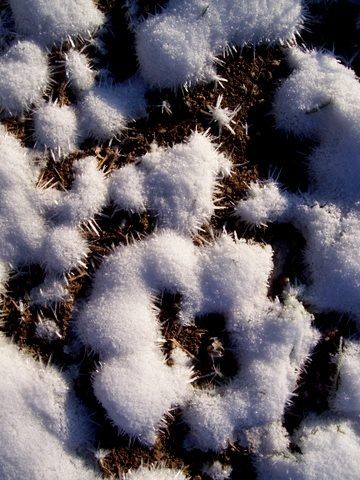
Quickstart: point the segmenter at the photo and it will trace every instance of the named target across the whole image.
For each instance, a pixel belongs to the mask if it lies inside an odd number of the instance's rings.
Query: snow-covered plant
[[[8,0],[15,22],[17,33],[32,39],[41,45],[51,47],[55,44],[58,45],[70,38],[83,37],[89,37],[91,33],[95,32],[104,22],[104,15],[97,9],[93,0]]]
[[[139,165],[130,164],[115,172],[110,179],[109,195],[113,201],[120,209],[141,212],[147,209],[156,215],[159,227],[171,228],[185,233],[193,231],[209,220],[215,211],[214,196],[219,178],[230,175],[231,163],[213,145],[209,136],[205,134],[194,133],[184,142],[166,150],[153,145],[152,150],[141,158]]]
[[[310,327],[312,318],[295,298],[289,294],[284,306],[267,298],[267,280],[272,268],[271,248],[234,240],[224,234],[215,244],[208,247],[196,248],[190,239],[170,231],[165,231],[129,246],[119,248],[105,260],[95,276],[92,293],[88,302],[80,308],[76,321],[77,330],[82,341],[100,355],[101,367],[94,377],[94,392],[118,428],[145,443],[153,444],[162,418],[175,404],[186,405],[184,416],[190,427],[188,444],[204,450],[225,448],[228,441],[235,440],[242,429],[264,425],[280,419],[286,402],[290,399],[299,371],[319,335]],[[191,373],[182,352],[173,352],[174,367],[168,367],[159,348],[159,326],[153,302],[153,295],[165,291],[182,294],[181,323],[192,323],[197,316],[216,312],[225,315],[229,332],[237,358],[242,367],[238,375],[226,386],[214,391],[191,391],[189,384]]]
[[[14,43],[0,58],[0,109],[7,115],[20,115],[34,104],[38,104],[41,100],[43,94],[49,83],[49,71],[46,53],[36,44],[29,41],[24,40]]]
[[[66,377],[51,366],[44,367],[41,363],[35,361],[30,356],[20,352],[16,346],[10,343],[0,336],[0,399],[2,408],[0,414],[0,477],[4,480],[42,480],[46,478],[54,480],[76,480],[80,478],[86,480],[95,480],[100,478],[90,466],[86,466],[84,461],[75,452],[82,453],[89,444],[93,435],[93,428],[86,410],[77,399]]]
[[[163,12],[148,18],[136,27],[136,48],[142,76],[150,84],[157,87],[176,87],[222,79],[217,75],[215,66],[217,62],[216,55],[222,54],[237,45],[254,44],[265,42],[287,41],[295,36],[302,25],[303,13],[300,0],[221,0],[210,2],[203,0],[170,0]]]

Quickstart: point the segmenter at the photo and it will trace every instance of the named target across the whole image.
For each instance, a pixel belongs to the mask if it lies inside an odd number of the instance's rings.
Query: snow
[[[338,413],[345,416],[359,420],[360,418],[360,386],[358,370],[359,369],[360,351],[360,346],[359,341],[347,340],[343,352],[339,352],[338,357],[338,385],[331,402],[331,408]]]
[[[292,454],[288,452],[271,457],[259,458],[256,465],[257,473],[259,480],[308,480],[337,480],[342,477],[351,480],[359,479],[360,469],[358,460],[360,452],[360,446],[357,426],[348,421],[313,417],[306,421],[298,434],[298,443],[302,454]]]
[[[56,0],[9,0],[9,4],[14,17],[17,33],[28,37],[37,42],[39,45],[52,47],[54,44],[58,45],[65,41],[70,37],[88,37],[98,29],[104,22],[104,16],[96,7],[92,0]]]
[[[230,479],[230,476],[232,472],[232,470],[231,466],[227,465],[222,465],[219,461],[215,461],[212,465],[208,465],[203,469],[203,473],[205,474],[214,480],[225,480]]]
[[[336,311],[350,314],[357,322],[360,317],[360,262],[357,253],[360,247],[359,229],[360,225],[359,197],[360,167],[360,87],[353,71],[339,64],[332,54],[314,51],[304,52],[296,48],[290,50],[289,59],[294,71],[283,83],[276,95],[274,108],[277,124],[283,130],[302,136],[310,136],[319,143],[309,157],[310,184],[308,193],[295,195],[285,192],[272,180],[250,185],[248,198],[239,202],[234,212],[249,224],[262,225],[272,221],[291,222],[301,231],[306,241],[304,256],[311,282],[305,291],[304,298],[317,311],[327,312]]]
[[[158,227],[163,228],[171,228],[185,233],[194,231],[199,228],[211,218],[216,209],[214,198],[217,188],[217,180],[230,174],[231,164],[213,145],[209,136],[195,132],[184,143],[175,145],[171,148],[166,150],[153,144],[151,151],[139,159],[139,166],[127,165],[113,174],[110,180],[110,196],[116,206],[121,209],[142,212],[147,208],[151,212],[156,215]]]
[[[82,341],[100,355],[101,367],[94,377],[94,392],[109,416],[119,429],[147,444],[154,444],[158,427],[172,407],[190,402],[184,410],[184,418],[190,426],[189,445],[205,450],[219,450],[236,437],[235,431],[272,422],[281,418],[285,403],[289,400],[299,372],[319,336],[311,327],[311,317],[293,295],[289,296],[284,306],[267,298],[267,281],[272,268],[271,248],[234,240],[224,234],[215,244],[201,249],[194,246],[191,239],[169,230],[163,230],[143,241],[117,248],[114,253],[106,258],[95,276],[92,293],[87,303],[80,307],[76,320],[76,329]],[[159,345],[161,338],[153,297],[165,290],[182,295],[180,319],[184,323],[192,323],[196,316],[216,312],[227,316],[227,329],[232,339],[241,370],[229,385],[218,391],[196,391],[190,389],[191,372],[184,358],[174,358],[174,367],[166,367]]]
[[[65,479],[74,480],[81,478],[85,480],[94,480],[100,478],[91,467],[87,466],[78,454],[83,454],[93,435],[93,430],[87,412],[76,397],[66,377],[51,366],[45,367],[31,358],[28,354],[20,353],[17,347],[0,336],[0,358],[1,380],[0,397],[2,406],[0,416],[1,425],[0,438],[0,475],[3,480],[15,480],[19,478],[26,480],[41,480],[48,477],[54,480]]]
[[[37,147],[48,148],[53,151],[56,156],[59,157],[66,155],[77,148],[79,141],[78,121],[73,107],[65,105],[61,106],[56,103],[48,102],[36,109],[33,116],[34,124],[34,135]]]
[[[174,88],[204,82],[208,82],[221,79],[216,73],[216,55],[222,54],[236,45],[267,43],[290,40],[297,33],[302,24],[302,8],[300,0],[255,0],[250,3],[246,0],[217,1],[210,4],[203,0],[170,0],[163,12],[149,17],[136,27],[136,47],[141,75],[152,86]]]
[[[216,102],[215,106],[208,106],[208,112],[203,112],[207,115],[211,117],[211,121],[218,124],[219,133],[219,137],[220,137],[224,128],[228,129],[235,136],[235,132],[231,124],[236,124],[234,119],[240,109],[240,105],[233,111],[227,107],[223,108],[221,106],[223,95],[219,95]]]
[[[49,293],[43,298],[49,300],[48,296],[52,289],[56,298],[62,297],[64,292],[57,278],[75,268],[82,266],[82,261],[88,251],[87,243],[78,228],[81,224],[91,221],[92,217],[102,208],[107,192],[104,176],[96,167],[96,160],[91,157],[75,162],[75,177],[73,188],[67,192],[61,192],[53,188],[41,189],[36,185],[41,172],[33,163],[33,153],[21,146],[19,141],[12,136],[2,127],[0,131],[0,155],[2,159],[0,166],[0,186],[2,193],[0,205],[0,259],[3,287],[7,280],[7,272],[20,266],[37,263],[43,266],[48,275],[42,288]]]
[[[66,53],[65,59],[66,58],[65,62],[66,74],[70,85],[74,92],[78,94],[85,91],[90,89],[94,86],[95,82],[95,72],[91,68],[88,60],[85,54],[73,49]]]
[[[360,201],[358,185],[360,181],[360,85],[354,71],[341,65],[334,55],[315,50],[306,52],[294,47],[289,54],[289,62],[294,71],[284,82],[275,97],[274,112],[278,127],[297,136],[309,136],[319,143],[308,159],[311,182],[310,193],[316,194],[317,201],[332,202],[341,205],[349,205]]]
[[[7,51],[0,56],[0,108],[5,115],[20,115],[34,104],[39,104],[44,93],[49,83],[49,71],[46,53],[39,46],[32,42],[25,40],[21,40],[11,45]]]
[[[103,141],[108,140],[123,133],[126,129],[127,122],[146,116],[145,86],[141,80],[137,78],[132,78],[124,83],[97,85],[90,90],[86,90],[78,107],[78,114],[81,121],[81,127],[85,138],[93,138],[99,141]],[[76,84],[80,82],[80,77],[77,77]]]

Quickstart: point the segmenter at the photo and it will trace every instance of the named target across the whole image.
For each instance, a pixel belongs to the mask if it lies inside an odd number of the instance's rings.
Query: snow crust
[[[153,145],[152,151],[140,158],[140,164],[136,166],[130,164],[116,171],[111,177],[110,181],[109,194],[115,205],[122,209],[137,212],[141,212],[147,209],[156,215],[158,227],[163,228],[171,228],[185,233],[194,231],[211,218],[215,211],[214,194],[216,194],[217,180],[230,174],[231,162],[218,152],[208,136],[194,132],[185,143],[178,144],[167,150]]]
[[[254,0],[250,2],[246,0],[229,0],[210,3],[203,0],[170,0],[163,12],[148,18],[136,27],[136,48],[142,76],[151,86],[172,88],[216,80],[221,80],[216,73],[216,55],[222,54],[235,45],[254,44],[289,40],[297,33],[302,23],[302,8],[300,0]]]
[[[0,56],[0,108],[5,115],[20,115],[34,104],[39,104],[43,94],[49,83],[49,71],[46,53],[36,44],[30,41],[22,40],[11,45],[7,51]]]
[[[35,41],[40,45],[47,46],[59,45],[70,37],[88,37],[98,29],[104,22],[104,16],[96,7],[94,2],[90,0],[9,0],[9,4],[11,8],[14,18],[17,32]]]
[[[80,478],[86,480],[93,480],[101,478],[75,452],[82,453],[93,436],[93,430],[86,410],[79,402],[66,378],[53,367],[49,366],[45,367],[28,355],[21,353],[15,345],[0,337],[0,358],[1,380],[0,396],[2,408],[0,414],[1,427],[0,434],[0,475],[3,480],[16,480],[20,478],[25,480],[62,479],[76,480]]]
[[[186,405],[184,416],[190,427],[191,434],[187,444],[204,450],[224,448],[228,442],[237,438],[239,430],[272,422],[279,419],[295,385],[297,376],[318,336],[311,326],[311,317],[293,295],[289,296],[284,306],[267,298],[267,280],[272,268],[271,248],[232,240],[228,235],[221,236],[213,246],[196,248],[190,239],[172,231],[165,230],[141,242],[120,247],[103,262],[95,277],[89,301],[81,307],[76,320],[77,331],[82,341],[100,355],[102,366],[94,378],[94,392],[118,428],[145,443],[154,444],[158,425],[173,405]],[[190,390],[191,371],[185,359],[176,354],[173,367],[166,366],[158,343],[161,336],[152,298],[164,290],[182,295],[181,318],[182,323],[192,322],[196,316],[215,312],[226,315],[228,332],[233,340],[233,348],[242,367],[238,375],[225,387],[214,392]]]

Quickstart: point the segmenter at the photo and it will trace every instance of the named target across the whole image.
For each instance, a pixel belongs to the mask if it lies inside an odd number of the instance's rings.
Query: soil
[[[50,157],[43,171],[42,183],[50,182],[60,189],[70,189],[72,181],[72,165],[76,159],[90,155],[96,156],[100,166],[108,172],[135,161],[149,150],[152,142],[167,147],[182,141],[194,131],[209,131],[215,138],[219,132],[206,113],[222,93],[222,106],[234,110],[240,105],[234,126],[235,135],[226,130],[222,132],[220,149],[234,162],[232,176],[221,183],[218,204],[221,209],[193,240],[198,246],[225,229],[239,237],[270,243],[274,250],[275,263],[282,257],[282,268],[274,273],[269,290],[269,297],[280,297],[285,284],[297,280],[306,283],[307,276],[302,257],[305,241],[299,232],[290,225],[274,225],[265,229],[250,229],[231,215],[235,202],[245,196],[249,182],[275,175],[291,191],[307,191],[306,158],[315,146],[311,141],[285,136],[277,131],[271,111],[274,92],[290,72],[285,59],[285,48],[261,46],[255,49],[247,47],[224,59],[224,65],[218,68],[219,75],[227,80],[224,88],[204,84],[185,92],[161,91],[153,90],[148,93],[148,118],[133,123],[121,139],[102,145],[87,140],[77,153],[71,155],[61,163],[55,164]],[[152,232],[157,224],[150,211],[140,216],[116,210],[110,205],[95,219],[100,234],[84,229],[84,234],[90,242],[91,253],[86,271],[73,272],[69,277],[71,300],[52,309],[40,309],[29,304],[29,291],[41,282],[44,274],[38,265],[27,266],[13,273],[7,286],[8,292],[3,300],[4,312],[1,329],[22,348],[31,352],[34,356],[66,368],[72,365],[80,365],[80,374],[75,386],[78,395],[88,406],[98,427],[95,444],[106,452],[98,462],[104,477],[112,477],[144,463],[162,462],[169,466],[181,468],[194,480],[207,479],[202,472],[203,465],[217,459],[233,467],[232,479],[256,479],[249,451],[233,443],[223,453],[188,451],[182,447],[187,428],[182,420],[181,411],[174,411],[168,421],[168,429],[161,433],[153,450],[146,448],[116,430],[93,395],[90,376],[98,365],[98,358],[84,348],[76,351],[67,348],[72,341],[72,321],[74,305],[89,295],[91,279],[104,257],[118,244],[127,244]],[[216,313],[205,318],[197,318],[193,326],[181,327],[177,321],[180,297],[165,293],[157,300],[165,343],[163,347],[164,357],[171,363],[171,349],[178,345],[193,357],[197,388],[213,388],[229,380],[242,367],[236,363],[226,329],[226,321]],[[291,434],[307,413],[327,411],[329,394],[336,386],[336,354],[343,339],[357,334],[352,321],[334,312],[325,316],[314,313],[316,326],[322,334],[322,340],[312,353],[310,361],[300,376],[293,403],[284,411],[284,425]],[[347,62],[360,74],[359,35],[355,28],[355,6],[341,1],[326,7],[312,6],[301,38],[307,46],[334,49],[343,62]],[[119,82],[136,72],[137,63],[133,45],[133,34],[128,28],[123,1],[97,0],[99,7],[109,15],[109,29],[101,36],[110,53],[106,61],[93,45],[85,50],[97,68],[108,68]],[[64,45],[61,50],[54,50],[50,55],[54,84],[47,97],[65,104],[75,102],[65,78],[63,59],[68,46]],[[38,316],[54,319],[60,330],[61,338],[50,344],[36,337],[35,327]],[[31,111],[27,117],[20,120],[6,119],[7,128],[29,147],[33,146]],[[167,2],[153,1],[139,1],[140,15],[146,16],[157,12]],[[161,107],[166,100],[172,112],[164,112]],[[222,351],[220,356],[214,355],[214,349]]]

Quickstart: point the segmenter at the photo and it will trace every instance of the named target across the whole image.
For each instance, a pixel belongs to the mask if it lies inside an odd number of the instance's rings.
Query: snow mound
[[[9,48],[4,54],[0,56],[0,109],[7,115],[20,115],[34,104],[38,104],[41,100],[42,96],[48,85],[49,81],[49,72],[46,53],[37,45],[29,41],[18,41]]]
[[[104,16],[96,7],[94,2],[91,0],[8,0],[14,17],[17,33],[27,36],[43,46],[48,46],[59,45],[70,37],[88,37],[98,29],[104,22]]]
[[[267,280],[272,268],[271,248],[240,241],[235,242],[225,234],[213,246],[196,248],[190,239],[171,231],[164,230],[142,242],[120,247],[105,260],[95,276],[92,293],[87,303],[81,307],[76,319],[77,331],[82,341],[100,355],[102,366],[94,377],[94,392],[109,416],[119,429],[147,444],[154,444],[157,431],[167,412],[175,405],[189,404],[184,411],[184,417],[190,426],[191,434],[188,444],[204,450],[224,448],[229,440],[235,439],[240,429],[262,425],[279,419],[295,385],[298,374],[318,336],[311,326],[311,317],[293,296],[289,296],[284,306],[267,298]],[[182,352],[173,353],[174,367],[168,367],[159,348],[161,337],[153,296],[164,291],[182,294],[180,319],[182,323],[193,322],[196,316],[217,312],[227,317],[227,328],[242,368],[237,377],[219,391],[192,391],[190,386],[191,372]]]
[[[50,366],[45,367],[28,356],[21,353],[16,346],[7,342],[4,338],[0,336],[0,358],[1,380],[0,396],[2,408],[0,414],[1,429],[0,434],[0,475],[3,480],[15,480],[19,478],[26,480],[40,480],[47,478],[54,480],[66,479],[73,480],[81,479],[92,480],[101,478],[73,452],[83,452],[94,433],[85,408],[80,404],[65,377],[54,368]]]
[[[148,18],[136,27],[136,48],[142,76],[152,86],[173,88],[220,79],[215,72],[216,55],[222,54],[234,45],[255,44],[266,42],[285,41],[292,38],[298,31],[302,23],[302,9],[300,0],[235,0],[219,1],[210,3],[203,0],[170,0],[167,6],[162,13]]]
[[[207,135],[195,133],[187,139],[186,143],[178,144],[167,150],[153,146],[152,151],[140,158],[140,165],[128,165],[115,172],[110,179],[109,194],[115,205],[121,209],[140,212],[148,209],[156,215],[159,228],[172,228],[185,233],[194,231],[210,219],[216,209],[213,198],[216,193],[217,181],[220,177],[230,175],[231,162],[218,152]]]
[[[73,107],[69,106],[60,106],[56,103],[49,102],[39,107],[34,113],[34,135],[37,147],[48,148],[54,152],[58,157],[66,155],[77,148],[79,141],[78,121]]]

